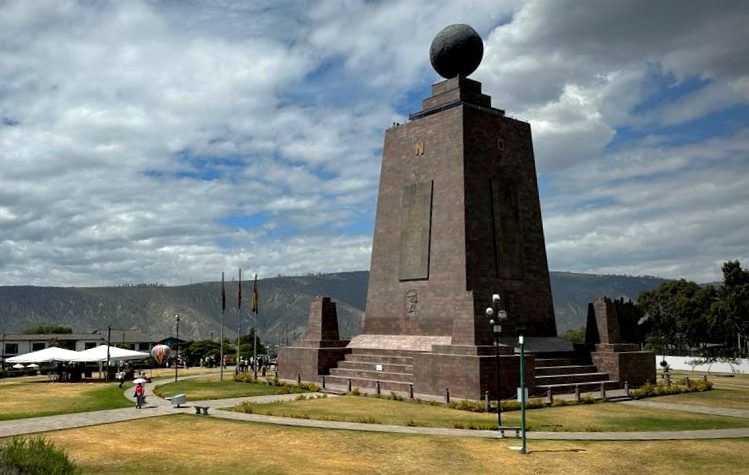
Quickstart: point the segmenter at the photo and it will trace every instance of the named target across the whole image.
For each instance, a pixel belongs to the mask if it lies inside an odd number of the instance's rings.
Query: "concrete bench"
[[[514,432],[515,439],[520,437],[521,428],[519,427],[514,427],[502,426],[500,429],[500,433],[502,437],[504,437],[504,433],[507,432]]]
[[[186,395],[184,394],[178,394],[166,399],[168,400],[172,403],[173,407],[180,408],[182,404],[185,404],[186,400]]]
[[[207,416],[208,414],[209,406],[194,406],[196,415],[200,415],[202,412],[202,414]]]

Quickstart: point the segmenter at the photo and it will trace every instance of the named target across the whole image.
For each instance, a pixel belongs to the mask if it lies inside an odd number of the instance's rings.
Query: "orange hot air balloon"
[[[151,355],[154,359],[158,365],[162,365],[166,362],[169,357],[171,353],[171,348],[166,345],[160,344],[155,346],[151,350]]]

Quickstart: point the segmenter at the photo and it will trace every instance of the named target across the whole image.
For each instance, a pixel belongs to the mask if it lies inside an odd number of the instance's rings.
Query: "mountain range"
[[[0,332],[15,333],[40,325],[53,324],[70,327],[76,334],[110,327],[117,330],[135,330],[160,339],[174,334],[176,313],[180,315],[180,337],[190,339],[218,337],[223,320],[225,336],[233,337],[238,332],[247,333],[254,323],[253,316],[249,311],[252,282],[243,282],[243,299],[241,313],[237,312],[237,282],[231,281],[225,283],[226,311],[221,315],[221,282],[209,282],[178,286],[151,284],[88,288],[68,287],[0,286]],[[258,280],[259,308],[257,320],[258,335],[264,342],[284,344],[305,334],[310,301],[316,296],[328,295],[337,303],[341,337],[348,338],[360,332],[364,316],[368,278],[368,271],[338,273],[297,276],[281,276]],[[558,333],[579,327],[585,324],[587,303],[600,296],[636,299],[639,293],[657,286],[666,280],[661,278],[550,272],[551,283]]]

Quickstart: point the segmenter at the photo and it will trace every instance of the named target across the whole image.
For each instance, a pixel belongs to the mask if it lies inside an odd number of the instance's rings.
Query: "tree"
[[[647,335],[646,328],[639,323],[643,318],[643,314],[641,309],[634,301],[621,298],[613,301],[614,308],[615,308],[619,325],[621,338],[623,342],[641,344],[645,343]]]
[[[742,269],[738,261],[728,261],[722,265],[723,281],[717,292],[717,296],[711,308],[711,320],[714,328],[720,335],[727,348],[731,349],[736,356],[748,354],[746,344],[749,337],[749,271]],[[742,349],[740,341],[745,342]]]
[[[695,348],[702,352],[710,340],[711,334],[710,310],[712,303],[715,299],[715,289],[711,286],[701,286],[696,283],[682,279],[677,281],[666,282],[655,288],[641,293],[638,298],[638,304],[643,315],[640,322],[648,333],[647,341],[650,346],[665,353],[666,348],[673,347],[678,353],[683,353]]]
[[[31,327],[23,330],[22,334],[72,334],[72,328],[53,324],[44,324],[35,327]]]
[[[215,356],[217,361],[219,360],[220,350],[220,343],[211,339],[205,339],[203,340],[195,340],[184,346],[181,352],[181,356],[185,358],[191,366],[196,366],[201,358],[205,358],[211,356]]]
[[[253,348],[255,339],[255,331],[252,327],[247,334],[240,337],[240,355],[243,357],[247,357],[252,356],[253,352]],[[266,354],[267,349],[262,343],[259,336],[257,339],[258,346],[257,351],[257,355]],[[236,346],[235,351],[236,353]]]
[[[584,325],[575,329],[569,329],[564,332],[560,337],[572,343],[585,343],[585,338],[586,328]]]

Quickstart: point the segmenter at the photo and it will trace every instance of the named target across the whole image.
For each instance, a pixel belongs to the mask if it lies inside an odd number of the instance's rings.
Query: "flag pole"
[[[240,348],[241,326],[241,311],[242,289],[242,279],[241,268],[239,269],[238,288],[238,297],[237,301],[238,305],[237,320],[237,334],[236,353],[235,374],[239,374],[240,363]]]
[[[222,270],[221,293],[221,311],[220,334],[220,359],[219,363],[220,369],[220,381],[223,381],[224,357],[224,338],[223,334],[224,330],[224,322],[225,302],[224,272]]]
[[[253,366],[254,378],[257,379],[257,318],[259,306],[259,298],[257,284],[257,274],[255,274],[253,289],[253,307],[254,312],[253,331]]]

